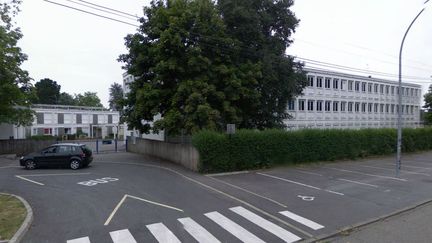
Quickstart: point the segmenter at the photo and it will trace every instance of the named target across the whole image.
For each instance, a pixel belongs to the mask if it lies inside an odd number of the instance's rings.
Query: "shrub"
[[[35,140],[56,140],[57,138],[57,137],[49,135],[34,135],[30,137],[30,139]]]
[[[328,161],[344,159],[352,159],[374,155],[383,155],[395,153],[397,134],[396,129],[377,129],[343,130],[334,129],[324,130],[307,129],[296,131],[274,130],[257,131],[253,130],[240,130],[235,134],[230,136],[212,131],[203,131],[193,135],[192,142],[199,152],[200,156],[200,172],[220,172],[263,168],[283,164],[301,163],[319,161]],[[422,128],[420,129],[404,129],[402,148],[403,152],[409,152],[432,149],[432,128]]]

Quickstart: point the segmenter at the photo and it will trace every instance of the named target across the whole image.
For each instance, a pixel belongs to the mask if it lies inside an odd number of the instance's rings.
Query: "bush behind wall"
[[[375,155],[395,154],[397,133],[396,129],[381,129],[341,130],[333,129],[325,130],[308,129],[296,131],[274,130],[257,131],[253,130],[239,130],[236,134],[231,136],[211,131],[203,131],[193,136],[192,142],[200,154],[200,172],[221,172],[263,168],[276,165],[322,161],[330,161],[344,159],[352,159]],[[407,129],[403,130],[402,152],[410,152],[432,149],[432,128]]]

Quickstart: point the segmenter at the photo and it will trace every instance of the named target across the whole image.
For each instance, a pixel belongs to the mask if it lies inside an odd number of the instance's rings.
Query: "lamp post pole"
[[[414,23],[423,12],[425,10],[425,6],[416,16],[412,21],[406,31],[402,40],[400,48],[399,57],[399,80],[398,85],[399,89],[398,96],[398,114],[397,135],[397,148],[396,169],[396,175],[399,176],[401,167],[401,156],[402,134],[402,52],[405,39],[409,31]],[[428,0],[424,3],[426,4],[429,0]]]

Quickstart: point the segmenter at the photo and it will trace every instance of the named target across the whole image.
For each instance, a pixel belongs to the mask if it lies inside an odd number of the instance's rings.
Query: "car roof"
[[[59,143],[57,144],[53,144],[50,146],[58,146],[62,145],[71,146],[82,146],[85,144],[70,143]]]

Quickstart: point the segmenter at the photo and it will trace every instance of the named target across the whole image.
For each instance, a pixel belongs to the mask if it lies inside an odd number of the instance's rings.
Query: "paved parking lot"
[[[432,152],[407,155],[403,157],[403,170],[399,177],[395,176],[393,157],[375,158],[364,160],[274,168],[272,169],[230,174],[202,175],[188,171],[175,165],[129,153],[97,154],[91,167],[75,171],[64,169],[48,169],[28,171],[18,167],[16,163],[0,162],[0,190],[22,196],[31,204],[35,214],[32,226],[24,238],[24,242],[69,242],[73,243],[96,242],[256,242],[290,242],[316,239],[333,233],[343,228],[373,219],[431,199],[432,191]]]

